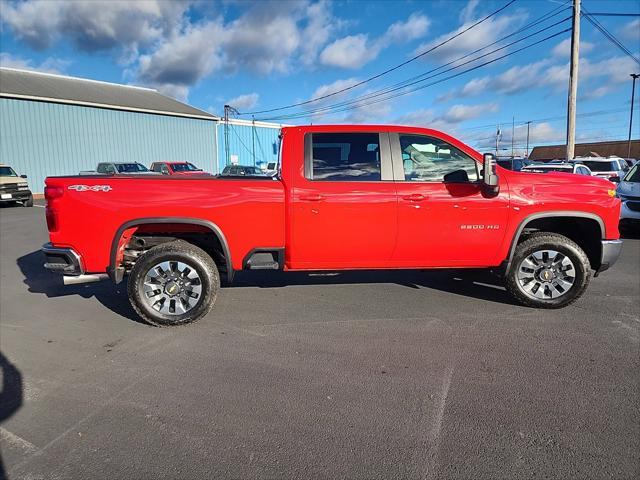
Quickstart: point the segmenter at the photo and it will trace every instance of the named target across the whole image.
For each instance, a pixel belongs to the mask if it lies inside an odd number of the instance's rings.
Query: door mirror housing
[[[23,174],[19,176],[22,177],[20,178],[27,179],[27,175],[25,174]]]
[[[490,153],[485,153],[483,156],[483,183],[487,191],[493,194],[499,194],[499,177],[497,174],[497,161],[494,155]]]

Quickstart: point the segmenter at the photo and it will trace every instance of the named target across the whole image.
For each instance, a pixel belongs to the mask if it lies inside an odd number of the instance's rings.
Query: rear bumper
[[[622,240],[602,240],[601,259],[600,266],[595,274],[597,274],[608,269],[615,264],[619,257],[621,253],[623,242]]]
[[[55,273],[60,273],[64,275],[76,276],[83,275],[85,272],[81,256],[71,248],[62,248],[54,247],[50,242],[42,246],[42,251],[45,255],[46,261],[44,264],[44,268]]]

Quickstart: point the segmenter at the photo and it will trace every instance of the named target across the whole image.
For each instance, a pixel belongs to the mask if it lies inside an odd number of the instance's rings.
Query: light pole
[[[529,153],[529,141],[530,127],[531,121],[528,121],[527,124],[527,130],[526,149],[526,156],[528,159]]]
[[[630,118],[629,123],[628,146],[628,151],[627,158],[631,158],[631,142],[632,132],[633,114],[634,104],[635,86],[636,78],[640,78],[640,74],[629,74],[632,78],[632,86],[631,103]]]

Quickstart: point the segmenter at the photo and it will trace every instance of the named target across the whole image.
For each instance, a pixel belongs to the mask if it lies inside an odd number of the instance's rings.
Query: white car
[[[628,172],[630,167],[624,159],[612,156],[607,158],[601,157],[578,157],[574,161],[584,164],[591,170],[594,176],[604,178],[617,183]]]
[[[635,223],[636,228],[640,223],[640,163],[636,163],[623,178],[616,190],[616,195],[621,199],[622,203],[620,215],[620,223],[621,227],[630,226]]]
[[[578,162],[559,162],[551,161],[553,162],[541,163],[535,163],[524,166],[521,170],[523,172],[544,173],[551,172],[563,172],[591,176],[592,174],[591,170],[586,166]]]

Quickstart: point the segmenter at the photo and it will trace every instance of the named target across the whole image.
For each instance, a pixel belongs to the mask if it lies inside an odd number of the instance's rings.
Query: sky
[[[0,65],[148,87],[220,116],[226,103],[236,108],[238,117],[286,124],[331,123],[387,123],[416,125],[443,130],[484,151],[495,148],[497,128],[501,129],[500,154],[511,154],[512,134],[516,153],[524,153],[528,128],[530,145],[562,143],[565,138],[570,36],[569,3],[564,0],[517,0],[505,7],[510,0],[396,0],[374,1],[368,0],[206,1],[117,1],[0,0]],[[595,19],[638,60],[625,53],[583,17],[581,24],[577,133],[578,142],[628,138],[632,73],[640,73],[640,0],[581,0],[586,13],[623,13],[627,16],[593,15]],[[640,109],[635,107],[634,138],[640,138]],[[640,81],[635,104],[640,107]],[[297,107],[278,109],[300,103]]]

